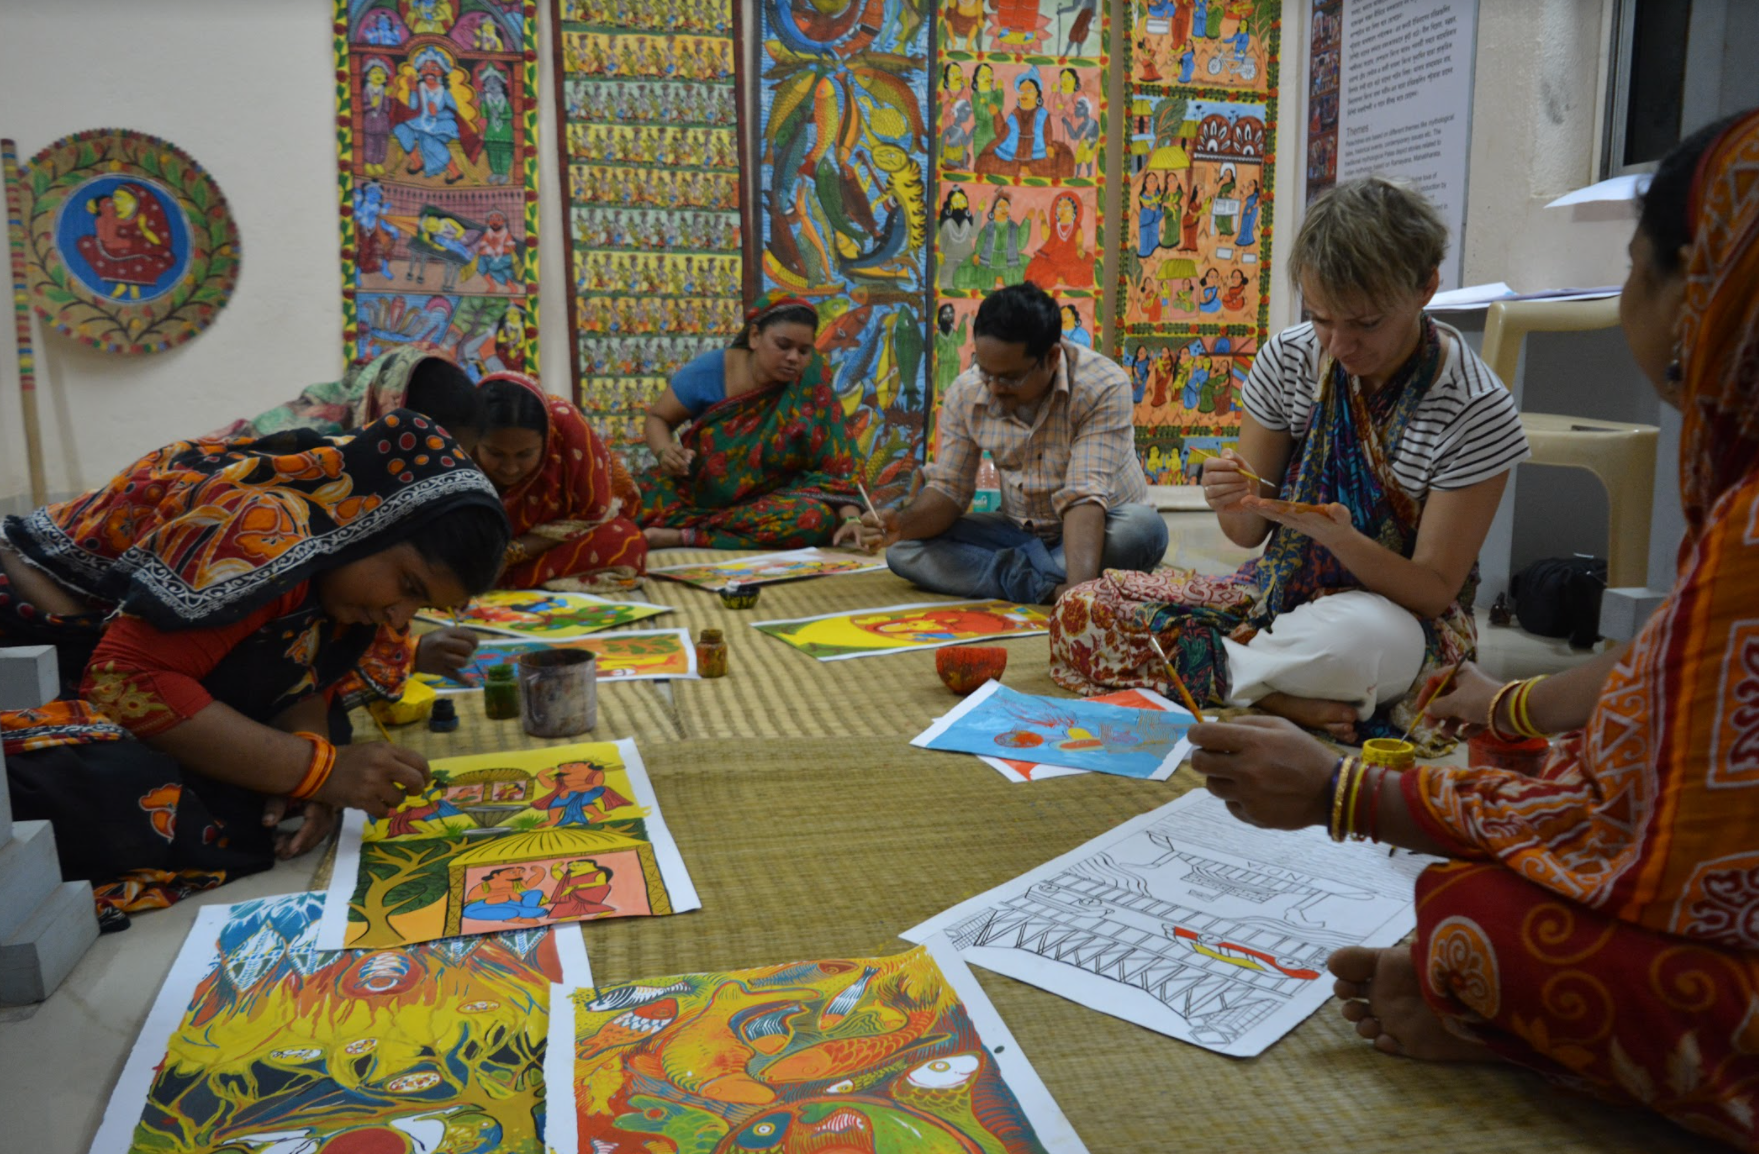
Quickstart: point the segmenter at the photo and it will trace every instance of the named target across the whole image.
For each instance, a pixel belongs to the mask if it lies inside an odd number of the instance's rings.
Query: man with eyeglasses
[[[1049,295],[1029,282],[998,289],[980,304],[974,323],[974,364],[953,381],[942,401],[935,461],[925,470],[925,486],[907,508],[863,515],[861,541],[868,548],[886,544],[889,568],[929,591],[1034,604],[1052,603],[1066,588],[1097,578],[1104,569],[1152,570],[1163,558],[1168,538],[1164,521],[1147,500],[1146,479],[1135,453],[1131,381],[1116,362],[1063,339],[1060,309]],[[968,514],[982,452],[989,451],[1000,475],[1000,512]]]

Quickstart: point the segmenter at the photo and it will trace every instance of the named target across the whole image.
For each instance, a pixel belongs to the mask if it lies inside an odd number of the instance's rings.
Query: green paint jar
[[[486,716],[491,719],[509,719],[520,717],[520,697],[515,668],[510,664],[501,664],[490,667],[486,672],[483,690],[483,702]]]

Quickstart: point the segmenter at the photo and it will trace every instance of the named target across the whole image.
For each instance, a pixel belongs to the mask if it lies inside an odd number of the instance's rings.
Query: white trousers
[[[1276,691],[1298,698],[1339,701],[1355,706],[1359,720],[1367,720],[1378,706],[1398,700],[1408,692],[1421,671],[1425,648],[1424,631],[1415,615],[1378,594],[1355,589],[1321,598],[1278,616],[1270,630],[1259,633],[1247,645],[1224,639],[1231,684],[1230,704],[1246,706]]]

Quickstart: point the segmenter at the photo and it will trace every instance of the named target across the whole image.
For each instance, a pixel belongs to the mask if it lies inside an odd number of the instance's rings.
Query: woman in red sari
[[[514,532],[499,585],[504,588],[537,588],[550,581],[607,574],[627,580],[645,572],[647,546],[630,515],[638,504],[632,481],[597,437],[578,408],[563,398],[546,394],[534,380],[516,373],[497,373],[482,380],[483,428],[474,456],[499,491]]]
[[[1759,1144],[1759,710],[1759,444],[1759,109],[1698,132],[1661,163],[1646,196],[1619,309],[1632,355],[1666,401],[1681,408],[1680,484],[1687,528],[1673,591],[1634,642],[1558,676],[1499,686],[1468,664],[1429,712],[1463,726],[1526,734],[1561,733],[1544,768],[1532,776],[1493,767],[1423,766],[1403,774],[1363,771],[1280,719],[1194,726],[1195,767],[1239,819],[1276,829],[1328,823],[1337,838],[1355,832],[1454,860],[1429,868],[1417,881],[1418,929],[1413,946],[1340,950],[1330,961],[1346,1017],[1383,1052],[1431,1060],[1510,1061],[1610,1099],[1644,1105],[1693,1130],[1750,1151]]]
[[[1058,194],[1052,205],[1053,221],[1039,220],[1045,239],[1026,267],[1025,279],[1053,291],[1060,288],[1089,288],[1094,284],[1095,255],[1085,250],[1082,236],[1079,199],[1072,193]]]

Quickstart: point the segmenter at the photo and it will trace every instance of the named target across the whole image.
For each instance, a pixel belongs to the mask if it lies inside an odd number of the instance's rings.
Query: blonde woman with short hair
[[[1240,394],[1244,411],[1237,445],[1202,463],[1203,494],[1231,542],[1264,551],[1234,574],[1218,579],[1187,572],[1109,573],[1066,594],[1052,620],[1052,677],[1064,686],[1088,694],[1119,686],[1172,687],[1149,639],[1157,637],[1194,693],[1212,703],[1258,707],[1345,741],[1402,733],[1413,720],[1424,673],[1475,654],[1476,559],[1513,466],[1529,455],[1514,400],[1458,333],[1424,312],[1437,287],[1448,234],[1435,209],[1420,193],[1382,178],[1341,183],[1312,205],[1287,260],[1311,319],[1275,335],[1259,352]],[[1429,753],[1446,748],[1447,740],[1419,725],[1415,737]]]

